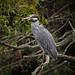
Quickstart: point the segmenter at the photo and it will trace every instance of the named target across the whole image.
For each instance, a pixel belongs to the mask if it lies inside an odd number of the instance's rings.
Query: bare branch
[[[64,51],[63,54],[65,54],[68,49],[75,41],[74,39],[70,44],[69,42],[69,44]]]
[[[54,19],[47,20],[49,21],[47,22],[51,22],[59,20],[64,20],[62,19],[66,20],[66,18],[70,16],[70,13],[69,15],[63,16],[63,19],[62,17]],[[75,12],[73,12],[72,14],[71,12],[72,15],[75,14]]]
[[[72,29],[75,35],[75,30],[72,25],[70,21],[69,22],[70,26]]]
[[[57,30],[51,35],[53,35],[60,30],[68,23],[69,19],[68,18],[64,25]]]
[[[72,31],[68,31],[66,32],[60,37],[57,39],[59,40],[63,39],[68,36],[71,32]]]
[[[58,52],[58,58],[60,58],[66,60],[70,62],[74,62],[73,63],[75,62],[75,57],[74,57],[67,55],[59,54]],[[42,52],[41,54],[31,55],[27,56],[23,56],[23,58],[36,58],[34,57],[42,56]]]
[[[75,57],[70,56],[61,54],[58,54],[58,58],[60,58],[68,61],[71,62],[75,63]]]
[[[36,55],[35,55],[23,56],[24,59],[29,58],[34,58],[40,56],[42,56],[42,54],[38,54]]]
[[[34,49],[38,49],[41,48],[37,45],[32,46],[25,44],[24,44],[20,46],[16,46],[10,45],[6,43],[0,41],[0,44],[6,46],[10,48],[12,48],[16,50],[21,49],[31,49],[29,50]]]
[[[34,37],[32,36],[23,36],[23,37],[16,42],[16,43],[26,38],[26,39],[29,38],[34,39]]]
[[[55,69],[59,68],[68,62],[66,61],[63,62],[53,67],[49,70],[47,70],[43,72],[42,72],[38,75],[44,75],[55,70]]]
[[[69,1],[71,2],[69,2],[65,5],[58,11],[52,15],[52,16],[48,18],[48,22],[50,18],[52,18],[64,9],[68,6],[74,3],[75,1],[73,2]]]
[[[10,45],[4,42],[0,41],[0,45],[6,46],[15,50],[15,51],[19,49],[34,50],[40,50],[40,49],[39,45],[33,45],[35,46],[28,45],[28,43],[18,46],[16,46]],[[72,41],[74,39],[72,37],[74,36],[70,35],[68,37],[64,38],[65,39],[61,41],[56,43],[56,47],[60,47],[64,46]],[[10,50],[11,50],[11,49],[10,48]]]
[[[59,47],[63,46],[62,47],[66,45],[72,41],[74,39],[72,37],[74,36],[70,35],[68,37],[64,38],[65,39],[61,41],[56,43],[56,47],[57,47],[61,46]]]
[[[32,75],[36,75],[40,70],[40,68],[41,70],[43,66],[44,68],[47,64],[48,66],[49,61],[49,57],[50,56],[46,55],[46,61],[42,64],[37,67],[32,74]]]
[[[13,67],[17,65],[17,64],[22,62],[26,60],[24,59],[22,59],[20,60],[8,65],[0,67],[2,69],[0,70],[8,68],[9,67]]]

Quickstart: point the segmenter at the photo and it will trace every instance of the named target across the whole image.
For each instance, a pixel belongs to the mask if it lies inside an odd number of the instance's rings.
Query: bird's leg
[[[44,63],[45,53],[43,49],[43,62],[41,63]]]
[[[44,62],[45,58],[44,60],[45,56],[45,53],[43,49],[42,55],[43,53],[42,58],[42,70],[43,68]]]

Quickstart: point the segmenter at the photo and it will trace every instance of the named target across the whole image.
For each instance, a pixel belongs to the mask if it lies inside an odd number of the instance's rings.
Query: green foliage
[[[44,68],[46,69],[50,69],[48,65]]]
[[[58,70],[54,70],[53,74],[54,73],[53,75],[60,75],[59,71]]]
[[[2,71],[2,68],[0,68],[0,71]]]
[[[29,4],[29,1],[27,1],[21,0],[23,1],[19,0],[11,0],[13,1],[9,0],[8,1],[6,0],[1,0],[0,3],[1,1],[0,6],[0,16],[1,14],[0,19],[1,17],[0,22],[0,26],[1,24],[0,28],[0,32],[4,34],[6,36],[11,35],[13,33],[16,34],[18,32],[22,32],[26,31],[26,34],[29,34],[30,32],[30,26],[27,25],[25,26],[26,21],[24,24],[20,22],[22,21],[20,19],[23,17],[25,17],[31,14],[37,13],[38,12],[36,8],[33,4]],[[38,4],[39,1],[38,0],[34,3]],[[11,33],[12,30],[14,32]]]
[[[39,2],[39,0],[0,0],[0,34],[1,38],[4,38],[8,37],[12,35],[16,35],[16,34],[25,32],[26,35],[30,34],[31,30],[30,22],[26,21],[22,21],[21,19],[30,15],[31,14],[38,14],[39,12],[37,8],[36,7]],[[11,56],[11,53],[8,52],[8,50],[8,47],[7,50],[6,50],[6,46],[5,48],[1,47],[3,48],[0,47],[0,63],[1,65],[3,61],[7,59]],[[10,75],[10,74],[7,70],[2,74],[5,75]],[[14,42],[14,40],[9,42],[11,42],[12,45]],[[3,65],[7,65],[10,63],[8,62],[6,62],[6,64]],[[23,71],[21,72],[27,72],[27,70]],[[2,71],[2,68],[0,68],[0,71]],[[16,37],[12,38],[15,39],[16,39]],[[3,51],[7,51],[6,53]]]
[[[36,4],[40,3],[39,2],[39,0],[35,0]]]
[[[47,19],[43,16],[40,16],[40,25],[43,24],[47,25],[48,23]]]
[[[27,25],[31,23],[26,21],[21,21],[21,19],[30,15],[31,14],[38,14],[39,12],[37,8],[36,9],[37,5],[37,3],[40,7],[39,2],[39,0],[11,0],[13,1],[9,0],[1,0],[0,3],[1,1],[0,6],[1,7],[0,10],[1,11],[0,14],[1,15],[0,18],[1,18],[0,21],[1,26],[0,27],[0,32],[1,32],[4,34],[2,35],[9,36],[13,34],[16,34],[20,32],[26,32],[27,36],[31,31],[30,25]],[[41,20],[42,18],[41,22],[43,22],[47,24],[48,24],[47,20],[42,16]]]
[[[10,72],[8,71],[4,72],[3,71],[3,75],[10,75]]]
[[[63,68],[63,74],[66,75],[71,75],[72,69],[66,66]]]

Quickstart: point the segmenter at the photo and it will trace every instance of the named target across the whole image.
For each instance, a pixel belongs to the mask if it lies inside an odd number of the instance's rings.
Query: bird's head
[[[32,14],[33,15],[28,15],[30,16],[22,19],[23,20],[27,20],[31,22],[35,22],[39,20],[39,19],[38,15]]]

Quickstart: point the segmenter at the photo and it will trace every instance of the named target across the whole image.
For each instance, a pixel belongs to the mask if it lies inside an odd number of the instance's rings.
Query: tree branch
[[[33,49],[37,50],[40,49],[39,45],[29,46],[31,45],[25,44],[18,46],[16,46],[10,45],[4,42],[0,41],[0,45],[3,45],[8,47],[11,48],[16,49],[14,50],[22,49],[35,50]],[[69,36],[65,38],[65,39],[60,42],[56,43],[56,47],[60,47],[65,45],[72,41],[72,37],[74,36],[70,35]]]
[[[66,60],[70,62],[75,63],[75,57],[70,56],[61,54],[58,54],[58,58],[60,58],[64,60]]]
[[[34,49],[39,49],[41,48],[37,45],[32,46],[25,44],[24,44],[20,46],[16,46],[10,45],[6,43],[0,41],[0,44],[6,46],[10,48],[12,48],[16,50],[21,49],[31,49],[29,50]]]
[[[70,56],[68,55],[58,54],[58,58],[60,58],[64,60],[68,60],[67,61],[75,63],[75,57]],[[33,58],[38,56],[42,56],[42,54],[36,54],[38,55],[34,55],[24,56],[24,58]]]
[[[44,75],[55,70],[55,69],[59,68],[68,62],[66,61],[63,62],[53,67],[49,70],[47,70],[43,72],[42,72],[38,75]]]

